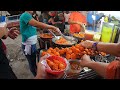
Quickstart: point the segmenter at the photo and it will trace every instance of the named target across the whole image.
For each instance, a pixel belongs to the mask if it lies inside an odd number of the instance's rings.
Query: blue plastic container
[[[0,22],[5,22],[6,20],[6,16],[0,16]]]
[[[87,17],[87,22],[89,22],[89,24],[93,24],[93,20],[92,15],[95,15],[91,12],[88,12]],[[95,29],[95,31],[97,31],[97,27],[95,25],[95,28],[91,27],[93,26],[89,26],[88,28],[87,26],[87,30],[94,30]],[[100,16],[96,14],[96,19],[97,21],[100,17]]]

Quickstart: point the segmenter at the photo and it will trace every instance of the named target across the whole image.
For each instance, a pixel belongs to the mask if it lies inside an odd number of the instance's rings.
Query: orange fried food
[[[59,49],[60,56],[61,55],[65,54],[66,51],[63,47],[60,51]]]
[[[61,39],[56,40],[56,43],[59,44],[69,44],[69,42],[65,39],[62,37],[59,38]]]
[[[50,69],[58,71],[60,70],[58,66],[58,64],[54,64],[54,66]]]
[[[72,54],[72,52],[73,52],[70,48],[69,51],[66,52],[66,54]]]
[[[60,63],[58,67],[60,68],[58,69],[65,69],[65,65],[62,63]]]
[[[72,46],[71,49],[73,51],[73,53],[76,47],[74,46]]]
[[[56,56],[60,56],[60,54],[61,53],[58,52],[54,53]]]
[[[82,51],[84,51],[84,46],[83,48],[80,44],[79,50]]]
[[[47,59],[46,58],[47,63],[50,67],[51,69],[54,65],[54,64],[51,60]]]
[[[49,49],[45,52],[50,53],[51,53],[51,50]]]
[[[79,49],[81,46],[80,44],[76,44],[75,47]]]
[[[66,48],[65,50],[66,54],[71,54],[72,52],[73,51],[69,48]]]
[[[106,53],[102,52],[99,53],[103,56],[106,56]]]
[[[80,38],[84,38],[85,36],[85,34],[83,33],[74,33],[73,36]]]
[[[43,51],[41,54],[41,56],[43,56],[47,54],[47,52]]]
[[[85,51],[82,52],[83,55],[88,53]]]
[[[56,54],[50,53],[48,54],[53,55],[54,55]]]
[[[71,59],[71,55],[70,54],[66,54],[66,59],[69,59],[67,60]]]
[[[58,52],[60,49],[57,47],[54,49]]]
[[[74,53],[79,54],[81,51],[77,48],[75,48]]]
[[[51,47],[48,49],[52,51],[54,49]]]
[[[98,51],[94,51],[93,49],[89,49],[85,48],[79,44],[77,44],[75,45],[70,47],[62,48],[61,49],[56,47],[57,48],[51,48],[51,47],[45,52],[44,50],[41,55],[43,56],[47,54],[47,53],[51,55],[60,56],[62,56],[69,60],[70,59],[79,59],[85,54],[92,56],[94,56],[100,54],[103,56],[106,56],[106,53]]]
[[[54,59],[52,61],[48,59],[46,59],[47,63],[50,67],[52,70],[60,71],[61,70],[65,69],[65,64],[62,62],[58,60]]]
[[[55,54],[56,52],[55,48],[54,50],[53,48],[52,53]]]
[[[77,58],[75,53],[72,53],[71,55],[71,59],[76,59]]]
[[[55,64],[59,64],[61,62],[59,60],[53,59],[53,61]]]

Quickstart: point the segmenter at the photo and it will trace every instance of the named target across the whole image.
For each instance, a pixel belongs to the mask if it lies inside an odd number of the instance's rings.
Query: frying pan
[[[53,38],[52,37],[52,41],[56,48],[57,47],[61,47],[65,48],[66,47],[70,47],[78,43],[78,39],[75,38],[71,36],[65,36],[71,39],[75,39],[74,40],[71,44],[57,44],[56,41],[57,40],[61,38],[63,36],[57,36]]]
[[[40,38],[44,40],[48,40],[53,38],[53,35],[50,33],[41,33],[39,36]],[[44,35],[49,35],[51,37],[44,37]]]

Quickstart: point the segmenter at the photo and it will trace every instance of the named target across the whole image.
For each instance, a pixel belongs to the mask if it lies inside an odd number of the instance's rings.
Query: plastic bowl
[[[51,56],[46,59],[48,59],[52,61],[54,59],[58,60],[64,63],[65,67],[65,69],[59,71],[55,70],[52,70],[49,66],[48,64],[46,68],[47,69],[45,69],[47,73],[49,73],[53,75],[59,75],[64,73],[68,68],[69,63],[67,61],[65,58],[58,56]]]

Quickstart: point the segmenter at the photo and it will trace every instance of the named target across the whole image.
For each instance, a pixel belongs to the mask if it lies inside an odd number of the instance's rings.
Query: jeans
[[[34,76],[36,76],[36,72],[37,68],[36,63],[36,55],[37,49],[36,44],[35,44],[31,46],[31,55],[25,55],[26,57],[28,61],[30,70]],[[22,45],[22,47],[24,54],[25,54],[24,49],[25,49],[25,45]]]

